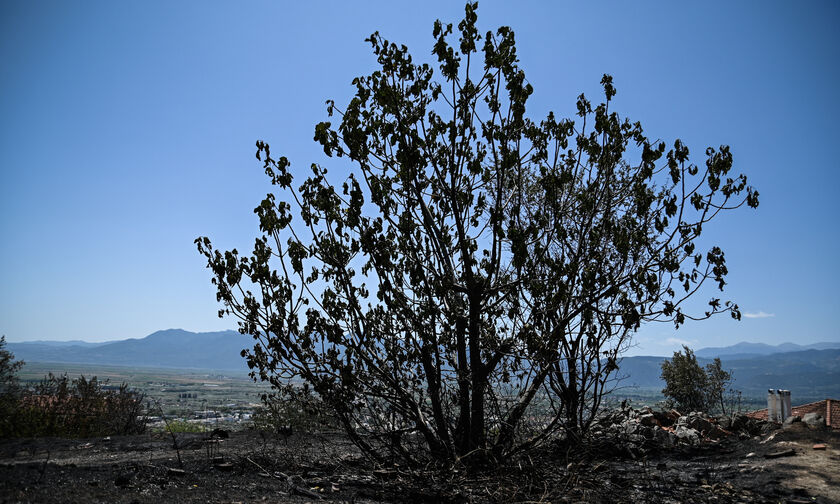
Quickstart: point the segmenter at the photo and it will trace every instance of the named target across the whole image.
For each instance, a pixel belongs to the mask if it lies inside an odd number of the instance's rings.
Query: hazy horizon
[[[81,339],[67,340],[52,340],[48,339],[30,340],[6,340],[10,343],[33,343],[46,342],[50,343],[79,342],[91,344],[105,344],[118,342],[133,339],[133,340],[145,338],[159,332],[176,331],[182,331],[194,334],[199,334],[225,332],[232,332],[239,333],[235,329],[231,329],[210,331],[193,331],[181,328],[167,328],[158,330],[144,336],[128,338],[118,338],[98,341]],[[663,357],[670,357],[672,352],[663,352],[655,354],[642,351],[636,347],[632,347],[622,355],[627,357],[638,356]],[[769,345],[775,347],[787,344],[792,344],[800,346],[805,346],[817,344],[836,343],[838,348],[840,348],[840,342],[824,341],[805,342],[795,343],[791,341],[785,341],[778,344]],[[734,343],[720,346],[723,347],[730,347],[742,344],[768,344],[763,342],[749,341],[739,341]],[[712,348],[718,348],[718,346],[700,346],[691,348],[696,351]]]

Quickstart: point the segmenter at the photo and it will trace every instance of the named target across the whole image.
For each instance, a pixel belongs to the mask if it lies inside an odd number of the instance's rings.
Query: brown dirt
[[[179,436],[181,463],[168,435],[150,435],[96,439],[29,439],[0,441],[0,503],[141,503],[182,502],[188,503],[285,502],[515,502],[840,502],[840,433],[811,430],[802,424],[761,437],[742,439],[733,436],[719,442],[640,455],[604,447],[571,453],[556,448],[512,462],[504,468],[469,476],[459,469],[412,471],[372,466],[341,434],[295,435],[287,439],[273,439],[256,432],[231,433],[231,438],[208,444],[199,434]],[[763,455],[793,449],[795,455],[769,459]],[[825,451],[812,450],[814,443],[826,443]]]

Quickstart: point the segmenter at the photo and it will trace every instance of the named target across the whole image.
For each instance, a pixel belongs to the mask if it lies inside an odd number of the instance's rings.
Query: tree
[[[730,148],[708,149],[704,169],[689,163],[689,149],[678,139],[666,154],[665,143],[648,140],[640,126],[608,110],[615,91],[610,75],[602,78],[606,101],[594,108],[582,94],[577,101],[578,120],[558,119],[552,114],[537,123],[526,116],[526,103],[533,90],[518,62],[513,30],[505,26],[481,36],[476,26],[476,4],[467,4],[465,17],[456,27],[436,21],[433,31],[438,76],[430,65],[415,63],[408,50],[375,34],[368,38],[379,65],[377,72],[354,79],[355,96],[343,110],[328,100],[326,112],[338,122],[319,122],[314,135],[326,154],[348,168],[346,180],[336,180],[323,165],[312,164],[310,177],[295,189],[288,159],[272,157],[268,143],[257,141],[257,156],[275,188],[256,208],[261,232],[250,255],[215,250],[206,236],[195,240],[213,274],[222,316],[235,315],[241,332],[255,337],[254,347],[243,351],[255,379],[267,380],[281,397],[311,403],[312,397],[342,424],[353,441],[373,459],[395,458],[406,462],[502,459],[541,443],[558,431],[578,437],[585,433],[616,370],[618,356],[643,321],[660,320],[677,324],[727,311],[739,319],[738,306],[713,298],[706,313],[689,315],[682,306],[710,278],[722,289],[727,272],[723,252],[717,247],[698,253],[695,242],[706,224],[723,211],[759,202],[743,175],[732,177]]]
[[[721,415],[727,413],[725,396],[732,381],[732,377],[731,372],[726,371],[722,368],[721,359],[716,357],[712,363],[707,364],[705,369],[707,386],[707,399],[709,411],[716,409],[719,405]]]
[[[11,434],[15,412],[21,392],[17,374],[20,369],[24,364],[24,361],[16,361],[13,353],[6,349],[6,345],[5,336],[0,336],[0,438],[7,437]]]
[[[704,368],[699,365],[693,351],[684,344],[683,349],[685,353],[679,351],[674,353],[672,359],[663,361],[661,365],[661,377],[667,385],[661,392],[666,396],[668,405],[684,411],[700,411],[709,413],[713,411],[719,406],[722,414],[726,414],[725,394],[732,380],[731,373],[723,370],[720,359],[716,358]]]
[[[707,389],[708,385],[707,375],[697,361],[693,351],[688,347],[683,345],[684,353],[678,351],[674,353],[672,359],[663,361],[661,365],[661,377],[667,385],[661,392],[666,396],[668,406],[685,411],[708,411]]]
[[[6,349],[5,335],[0,336],[0,395],[4,395],[12,393],[16,393],[19,387],[17,373],[24,364],[24,362],[15,360],[14,354]]]

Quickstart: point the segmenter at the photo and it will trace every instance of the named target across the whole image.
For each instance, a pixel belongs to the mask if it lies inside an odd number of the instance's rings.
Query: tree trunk
[[[486,376],[481,357],[481,341],[479,313],[480,293],[471,292],[470,299],[469,338],[471,379],[472,383],[472,394],[470,439],[469,450],[484,449],[486,444],[484,396],[486,388]]]
[[[459,415],[455,432],[455,443],[459,454],[464,454],[470,451],[469,443],[470,439],[470,372],[467,357],[466,324],[464,317],[459,316],[456,321],[456,327],[458,370],[457,374],[459,385],[458,399],[459,405]]]

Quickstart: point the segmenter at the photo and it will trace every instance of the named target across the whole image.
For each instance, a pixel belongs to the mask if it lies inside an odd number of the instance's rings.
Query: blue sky
[[[324,101],[347,102],[352,78],[373,70],[375,61],[363,39],[375,30],[409,47],[417,59],[430,61],[432,23],[436,18],[457,23],[464,9],[458,2],[56,2],[8,0],[0,4],[0,330],[11,341],[39,339],[83,339],[93,341],[139,337],[169,326],[198,331],[232,328],[235,322],[216,318],[215,292],[192,240],[208,234],[218,247],[250,250],[258,227],[252,210],[270,188],[254,156],[254,141],[262,138],[301,169],[315,161],[330,165],[312,139],[314,124],[325,118]],[[840,137],[840,30],[840,5],[836,2],[706,2],[677,7],[668,2],[481,2],[478,8],[481,31],[509,24],[516,32],[521,63],[535,91],[528,110],[535,119],[552,110],[563,117],[572,115],[580,91],[598,99],[600,75],[612,73],[618,92],[613,110],[642,123],[650,137],[684,140],[700,163],[705,146],[731,145],[736,166],[761,193],[761,207],[726,216],[706,231],[726,252],[730,275],[726,296],[739,303],[746,316],[739,324],[726,318],[686,326],[677,331],[665,324],[641,329],[633,353],[666,355],[684,341],[696,348],[749,341],[770,343],[840,341],[837,250],[840,243],[837,200],[840,166],[835,148]]]

